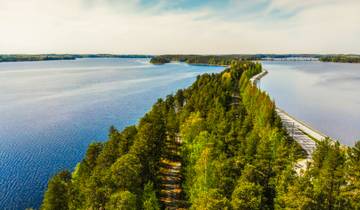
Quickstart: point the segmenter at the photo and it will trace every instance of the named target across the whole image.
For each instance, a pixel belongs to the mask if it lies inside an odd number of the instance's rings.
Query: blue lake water
[[[0,63],[0,209],[24,209],[28,207],[39,207],[44,190],[50,177],[60,170],[65,169],[72,169],[83,157],[88,145],[95,140],[100,141],[106,140],[108,129],[111,125],[115,125],[119,130],[134,123],[149,110],[154,102],[159,98],[174,92],[178,89],[187,87],[195,80],[197,75],[222,71],[224,67],[193,66],[182,63],[173,63],[159,66],[151,65],[148,59],[80,59],[68,61],[21,62],[7,63]]]
[[[271,98],[275,100],[277,106],[299,119],[309,124],[314,128],[335,139],[346,145],[354,145],[355,141],[360,139],[360,64],[327,63],[316,61],[268,61],[262,62],[263,66],[269,73],[261,80],[260,87],[269,93]]]

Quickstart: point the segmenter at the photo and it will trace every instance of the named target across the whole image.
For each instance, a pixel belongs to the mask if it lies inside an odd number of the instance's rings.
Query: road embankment
[[[256,83],[262,79],[260,78],[263,78],[267,73],[268,75],[268,71],[266,70],[264,70],[258,74],[254,76],[250,79],[251,83],[256,84],[258,84]]]
[[[295,169],[299,175],[301,170],[305,170],[307,166],[308,162],[310,162],[312,158],[312,155],[316,148],[316,142],[324,140],[327,136],[313,128],[309,125],[299,120],[287,113],[283,110],[277,107],[276,111],[281,120],[284,127],[288,133],[303,149],[306,153],[306,158],[298,161],[295,166]],[[263,70],[262,72],[256,75],[249,80],[256,85],[258,81],[266,75],[269,71]]]

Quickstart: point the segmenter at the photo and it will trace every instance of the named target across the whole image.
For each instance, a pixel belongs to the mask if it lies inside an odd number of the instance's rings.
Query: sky
[[[105,53],[128,54],[167,54],[171,53],[216,54],[291,53],[355,53],[360,54],[360,0],[206,0],[59,0],[0,0],[0,54],[41,53]]]

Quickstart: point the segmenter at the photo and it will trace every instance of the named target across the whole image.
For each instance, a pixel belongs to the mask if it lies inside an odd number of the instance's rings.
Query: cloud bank
[[[360,1],[354,0],[333,1],[329,0],[308,0],[304,1],[282,0],[170,0],[64,0],[60,1],[50,0],[0,0],[0,53],[115,53],[138,54],[192,53],[211,54],[246,53],[360,53],[360,43],[359,39],[360,29]]]

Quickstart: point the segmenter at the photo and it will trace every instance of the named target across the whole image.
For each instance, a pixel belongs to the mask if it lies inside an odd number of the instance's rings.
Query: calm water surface
[[[325,63],[317,61],[286,61],[280,62],[273,61],[263,62],[263,67],[270,72],[262,79],[260,84],[262,89],[267,91],[277,104],[278,106],[297,118],[309,124],[316,129],[337,140],[346,145],[354,145],[355,141],[360,139],[360,64]]]
[[[109,126],[114,125],[120,129],[135,123],[147,111],[158,98],[174,92],[178,89],[186,87],[194,81],[197,75],[207,72],[220,72],[223,67],[192,66],[185,64],[174,63],[158,66],[150,65],[148,59],[79,59],[72,61],[22,62],[12,63],[0,63],[0,209],[24,209],[28,207],[39,207],[48,179],[58,171],[64,169],[72,169],[82,158],[88,145],[94,140],[101,141],[106,139]]]

